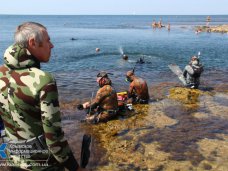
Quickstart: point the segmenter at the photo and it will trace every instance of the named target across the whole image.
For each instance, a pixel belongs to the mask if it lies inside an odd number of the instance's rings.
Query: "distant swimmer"
[[[200,33],[201,32],[203,31],[201,29],[197,29],[195,33],[196,34]]]
[[[157,24],[155,20],[153,20],[152,27],[155,28],[161,28],[166,26],[162,25],[162,20],[160,18],[160,20]]]
[[[170,31],[170,24],[169,22],[167,27],[168,31]]]
[[[155,20],[153,20],[152,27],[155,28],[157,27],[157,24]]]
[[[140,57],[140,59],[138,59],[136,63],[142,64],[146,62],[145,61],[144,58]]]
[[[162,19],[160,19],[158,23],[158,28],[160,28],[164,27],[162,24]]]
[[[206,25],[208,28],[211,21],[211,17],[209,15],[206,19]]]
[[[73,41],[78,39],[74,38],[71,38],[72,39],[69,39]]]
[[[125,54],[123,54],[122,57],[124,60],[128,60],[128,56]]]
[[[97,53],[98,52],[100,51],[100,48],[97,48],[95,49]]]

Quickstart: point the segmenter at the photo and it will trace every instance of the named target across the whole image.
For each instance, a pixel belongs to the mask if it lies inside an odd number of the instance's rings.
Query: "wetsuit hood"
[[[102,87],[105,85],[112,85],[112,84],[111,80],[107,77],[102,77],[99,81],[99,86]]]
[[[102,87],[105,85],[111,85],[112,83],[108,76],[108,74],[112,74],[110,73],[108,73],[104,71],[102,71],[97,74],[97,78],[100,78],[98,82],[99,86]]]
[[[108,73],[104,71],[102,71],[98,73],[97,76],[98,77],[108,77]]]
[[[32,55],[31,54],[27,49],[20,45],[16,44],[14,44],[7,48],[4,54],[4,62],[9,68],[14,69],[22,69],[29,68],[33,67],[40,68],[40,62]]]

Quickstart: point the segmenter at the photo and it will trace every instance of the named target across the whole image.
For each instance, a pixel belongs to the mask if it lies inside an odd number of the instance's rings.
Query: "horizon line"
[[[187,16],[185,15],[192,16],[190,15],[194,16],[198,15],[205,16],[213,16],[224,15],[228,15],[228,14],[0,14],[1,15],[29,15],[27,16],[32,15],[45,16],[49,15],[54,16],[83,16],[81,15],[86,16],[122,16],[120,15],[125,16],[159,16],[157,15],[162,16]]]

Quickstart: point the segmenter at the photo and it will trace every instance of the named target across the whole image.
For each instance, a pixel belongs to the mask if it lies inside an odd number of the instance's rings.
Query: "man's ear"
[[[29,47],[34,48],[36,46],[36,42],[34,38],[30,38],[28,42]]]

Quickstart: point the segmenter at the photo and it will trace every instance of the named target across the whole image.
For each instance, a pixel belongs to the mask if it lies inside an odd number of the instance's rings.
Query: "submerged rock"
[[[170,99],[174,99],[179,101],[184,104],[184,105],[189,107],[192,108],[197,108],[198,106],[199,100],[199,96],[203,94],[203,92],[197,89],[193,89],[178,87],[174,87],[176,88],[171,88],[170,91],[169,97]]]

